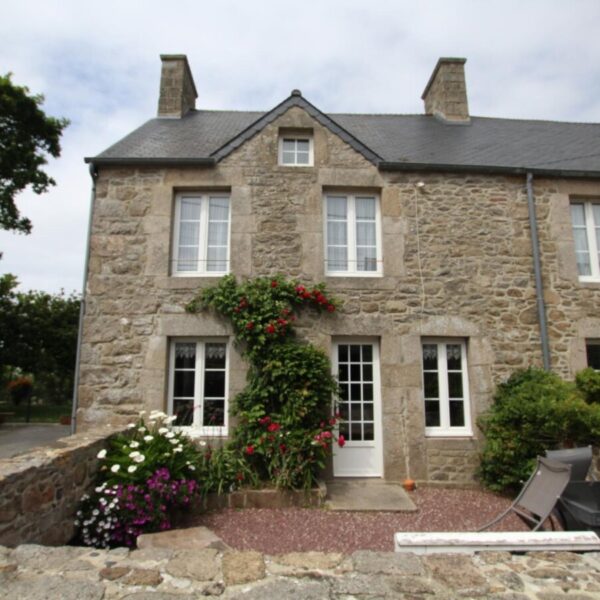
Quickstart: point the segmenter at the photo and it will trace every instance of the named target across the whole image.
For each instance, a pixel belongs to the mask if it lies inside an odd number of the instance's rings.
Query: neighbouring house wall
[[[51,545],[69,544],[75,533],[74,520],[78,505],[83,495],[90,492],[95,480],[98,463],[97,454],[106,444],[107,437],[113,433],[105,428],[100,428],[58,440],[56,448],[43,447],[13,458],[0,460],[0,545],[11,546],[28,543]]]
[[[211,314],[188,315],[183,307],[201,287],[217,283],[215,278],[177,278],[169,275],[174,195],[179,190],[229,190],[231,202],[231,270],[238,278],[280,273],[307,281],[324,281],[344,305],[338,313],[321,317],[305,314],[298,322],[298,332],[330,353],[332,338],[350,336],[377,338],[380,344],[385,478],[395,480],[409,475],[418,480],[463,484],[473,482],[482,437],[474,424],[472,438],[425,438],[421,365],[421,337],[463,337],[467,344],[472,423],[489,404],[495,384],[518,368],[542,364],[524,177],[435,173],[384,173],[301,110],[294,107],[212,168],[100,168],[92,228],[90,264],[81,361],[79,427],[84,430],[99,423],[124,424],[140,409],[166,408],[168,341],[172,336],[230,336],[229,324]],[[585,336],[599,337],[600,289],[577,282],[568,208],[569,194],[600,194],[600,183],[535,180],[546,300],[548,305],[552,362],[560,374],[571,376],[580,365]],[[370,190],[381,195],[384,274],[383,278],[325,277],[324,271],[323,190]],[[305,168],[277,166],[278,128],[310,128],[314,131],[315,167]],[[245,365],[234,350],[230,367],[230,399],[245,385]]]

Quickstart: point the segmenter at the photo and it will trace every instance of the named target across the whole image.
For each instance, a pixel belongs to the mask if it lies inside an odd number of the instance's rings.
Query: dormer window
[[[312,135],[281,135],[279,139],[279,165],[286,166],[313,166],[314,162],[313,153],[313,142]]]

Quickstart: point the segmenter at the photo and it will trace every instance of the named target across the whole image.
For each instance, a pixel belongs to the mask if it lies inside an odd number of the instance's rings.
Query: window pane
[[[353,441],[362,441],[362,424],[360,423],[352,423],[350,424],[351,432],[351,438],[349,438]]]
[[[180,217],[182,221],[189,220],[196,220],[196,221],[200,219],[201,199],[199,198],[185,198],[181,200],[181,208]]]
[[[309,164],[309,154],[307,153],[302,152],[298,152],[296,157],[297,159],[297,164]]]
[[[345,222],[337,221],[329,221],[327,224],[327,243],[331,246],[347,246],[347,226]],[[346,251],[344,247],[344,257],[346,253]]]
[[[594,222],[595,227],[600,227],[600,204],[592,204],[592,210]]]
[[[360,401],[361,399],[361,385],[359,384],[351,384],[350,387],[350,400],[353,401]]]
[[[347,250],[345,247],[333,247],[329,246],[327,250],[328,259],[328,271],[348,271]]]
[[[357,345],[351,345],[350,347],[349,345],[350,351],[350,361],[353,362],[360,362],[361,360],[361,346]]]
[[[180,400],[174,399],[174,413],[177,417],[175,424],[177,426],[191,426],[193,423],[193,400]]]
[[[449,344],[446,346],[447,360],[447,366],[448,370],[461,370],[461,346],[457,344]]]
[[[338,361],[341,362],[348,362],[348,346],[346,345],[341,345],[339,346],[338,347]]]
[[[339,372],[338,377],[340,382],[344,382],[348,381],[348,374],[349,376],[348,366],[344,364],[343,364],[339,366]]]
[[[376,246],[376,228],[374,222],[359,222],[356,226],[356,232],[357,238],[356,240],[357,246]]]
[[[205,398],[224,398],[225,394],[225,371],[205,371],[204,394]]]
[[[178,250],[177,271],[197,271],[199,267],[198,254],[198,247],[190,246],[184,247],[180,246]]]
[[[571,214],[572,222],[574,226],[585,226],[586,221],[585,220],[585,213],[583,204],[571,204]]]
[[[361,381],[361,368],[360,364],[352,364],[350,367],[350,380],[353,381]]]
[[[462,374],[458,372],[452,372],[448,374],[448,380],[449,398],[463,398]]]
[[[373,369],[372,364],[363,364],[362,371],[362,380],[366,382],[374,381],[373,380]]]
[[[371,345],[364,345],[361,347],[362,351],[362,361],[366,363],[371,363],[373,360],[373,349]]]
[[[351,439],[349,437],[349,427],[348,423],[340,423],[339,430],[339,434],[345,436],[343,437],[347,440]]]
[[[464,412],[464,401],[451,400],[449,408],[450,416],[450,427],[462,427],[465,425]]]
[[[195,369],[196,353],[196,343],[175,343],[175,369]]]
[[[376,247],[358,247],[357,250],[357,271],[377,271],[377,264]]]
[[[295,140],[293,139],[284,139],[283,142],[283,151],[286,152],[292,152],[292,154],[295,150]]]
[[[422,350],[423,356],[423,366],[424,370],[437,370],[437,357],[438,359],[437,350],[437,345],[433,344],[423,344]]]
[[[213,368],[225,368],[226,362],[226,345],[222,343],[207,343],[205,351],[205,367],[210,369]]]
[[[374,439],[374,424],[372,423],[364,423],[363,426],[363,440],[366,441],[373,441]]]
[[[202,422],[203,426],[217,426],[221,427],[225,424],[224,401],[218,400],[217,401],[205,400],[203,410],[203,420]]]
[[[363,417],[365,421],[373,421],[374,419],[374,414],[373,403],[368,402],[370,403],[364,403],[363,406]]]
[[[438,374],[434,372],[424,372],[424,392],[425,398],[439,398],[439,391]]]
[[[589,252],[588,244],[587,233],[585,229],[574,229],[573,232],[576,252]]]
[[[361,421],[362,419],[361,404],[351,404],[350,407],[350,417],[352,421]]]
[[[283,164],[295,164],[295,154],[294,152],[290,152],[284,151],[282,154]]]
[[[228,221],[229,217],[229,198],[211,198],[209,206],[209,221]]]
[[[327,197],[327,214],[328,218],[340,219],[345,220],[347,216],[347,202],[345,197]]]
[[[589,253],[576,253],[576,257],[578,270],[579,275],[585,276],[586,275],[591,275],[591,266]]]
[[[174,397],[179,398],[193,398],[195,391],[195,371],[175,371],[174,376]]]
[[[364,385],[363,383],[363,400],[368,401],[372,401],[373,399],[373,384],[369,383],[365,383]]]
[[[355,207],[356,205],[356,215],[357,219],[363,219],[374,220],[376,217],[376,202],[375,198],[356,198]]]
[[[596,370],[600,370],[600,343],[595,344],[588,344],[586,348],[587,352],[587,365],[592,368]]]
[[[347,384],[344,384],[340,385],[340,400],[343,401],[347,401],[349,398],[349,387]]]
[[[296,141],[297,149],[298,153],[308,153],[309,151],[309,141],[300,139]]]
[[[209,237],[208,242],[209,246],[227,246],[228,232],[228,224],[220,222],[214,222],[209,224]]]
[[[439,401],[425,400],[425,421],[426,427],[439,427],[441,423],[440,418],[440,414]]]
[[[206,270],[210,272],[225,272],[227,269],[227,247],[216,246],[207,248],[207,265]]]
[[[199,222],[183,222],[180,224],[179,239],[179,246],[197,246],[199,242]]]

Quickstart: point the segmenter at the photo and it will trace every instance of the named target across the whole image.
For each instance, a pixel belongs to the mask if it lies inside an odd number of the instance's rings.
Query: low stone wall
[[[589,600],[600,597],[600,557],[599,553],[577,554],[566,552],[533,552],[521,555],[504,552],[485,552],[474,555],[435,554],[426,556],[385,552],[359,551],[349,556],[336,553],[309,552],[267,556],[251,551],[233,551],[219,552],[215,549],[177,550],[158,548],[130,551],[124,548],[109,550],[75,547],[50,548],[33,545],[25,545],[12,550],[0,546],[0,595],[4,598],[53,598],[97,600],[144,599],[179,600],[217,596],[223,599],[267,600],[272,599],[339,600],[343,598],[414,598],[488,598],[511,600],[556,600],[560,599]]]
[[[78,503],[84,493],[88,492],[93,484],[98,465],[97,452],[106,445],[106,439],[115,432],[106,427],[64,438],[54,443],[52,448],[40,447],[30,452],[13,458],[0,460],[0,545],[11,546],[26,543],[36,543],[48,545],[61,545],[69,542],[74,534],[74,519]]]

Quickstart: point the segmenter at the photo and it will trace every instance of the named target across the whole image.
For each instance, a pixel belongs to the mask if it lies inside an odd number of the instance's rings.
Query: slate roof
[[[294,91],[290,97],[269,112],[250,112],[194,110],[181,119],[157,118],[150,120],[96,157],[85,159],[94,164],[164,162],[216,163],[292,106],[300,106],[322,124],[338,135],[380,168],[388,170],[413,169],[501,172],[527,172],[581,176],[600,176],[600,124],[559,122],[472,117],[469,124],[448,123],[432,115],[324,114]]]

